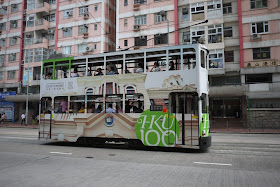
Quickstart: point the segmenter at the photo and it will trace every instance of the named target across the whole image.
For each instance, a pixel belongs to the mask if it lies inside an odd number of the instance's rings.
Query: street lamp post
[[[167,13],[163,10],[161,12],[160,10],[160,15],[163,17],[161,18],[165,17],[167,21],[167,29],[168,35],[167,39],[168,45],[169,47],[169,32],[170,34],[169,29],[169,21],[167,17]]]
[[[25,124],[27,127],[28,121],[28,110],[29,106],[28,108],[29,96],[29,66],[30,68],[29,62],[30,54],[29,54],[28,61],[28,65],[27,76],[26,87],[27,85],[26,92],[26,113]],[[25,42],[23,38],[19,36],[14,37],[17,38],[19,38],[23,40],[23,42]],[[28,45],[28,50],[29,52],[30,53],[30,42]],[[26,57],[26,53],[25,51],[24,60],[24,64],[25,62]]]

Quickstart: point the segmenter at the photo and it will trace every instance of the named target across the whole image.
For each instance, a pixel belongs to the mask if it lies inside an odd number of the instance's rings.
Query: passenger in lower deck
[[[101,113],[102,112],[102,108],[100,104],[99,104],[97,108],[95,109],[94,113]]]
[[[106,113],[116,113],[115,109],[112,108],[112,104],[110,104],[112,103],[108,104],[108,108],[106,109]]]

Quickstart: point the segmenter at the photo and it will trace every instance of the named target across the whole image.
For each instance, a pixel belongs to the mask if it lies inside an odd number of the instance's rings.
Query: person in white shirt
[[[143,65],[142,63],[138,63],[137,70],[136,68],[135,73],[143,73],[144,72]]]
[[[22,126],[22,124],[25,125],[25,119],[26,117],[24,113],[22,113],[21,118],[22,119],[21,124]]]
[[[72,77],[79,77],[79,73],[78,75],[77,71],[78,73],[77,68],[74,69],[74,75],[73,73]]]
[[[153,68],[149,71],[152,72],[157,72],[161,71],[159,67],[159,63],[157,62],[155,62]]]

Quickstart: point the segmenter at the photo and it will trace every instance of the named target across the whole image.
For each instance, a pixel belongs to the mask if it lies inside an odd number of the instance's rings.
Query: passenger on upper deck
[[[149,71],[152,72],[157,72],[161,71],[159,67],[159,63],[157,62],[155,62],[153,68]]]
[[[126,65],[125,67],[125,74],[130,73],[131,73],[128,69]]]
[[[46,77],[46,79],[52,79],[52,73],[48,73]]]
[[[92,74],[90,70],[91,69],[88,69],[87,76],[92,76]]]
[[[101,72],[101,68],[98,68],[96,71],[95,76],[98,76],[103,75],[102,70]]]
[[[110,67],[109,70],[108,75],[114,75],[115,74],[114,69],[114,67]]]
[[[169,64],[169,70],[175,70],[175,66],[173,61],[170,61]]]
[[[97,108],[98,109],[95,109],[94,113],[101,113],[102,112],[102,108],[100,104],[99,104]]]
[[[78,75],[77,71],[78,73],[77,68],[74,69],[74,75],[73,73],[72,77],[79,77],[79,73]]]
[[[143,73],[144,71],[143,67],[144,67],[143,63],[138,63],[137,70],[136,68],[135,73]]]

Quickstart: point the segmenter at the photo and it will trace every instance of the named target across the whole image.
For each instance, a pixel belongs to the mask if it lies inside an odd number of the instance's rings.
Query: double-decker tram
[[[54,139],[52,140],[74,142],[78,141],[91,143],[98,142],[128,142],[132,144],[139,142],[147,146],[177,147],[186,148],[196,148],[205,149],[211,146],[211,138],[209,134],[208,93],[208,73],[207,69],[208,61],[208,50],[201,44],[185,45],[115,52],[45,60],[42,64],[40,116],[39,138]]]

